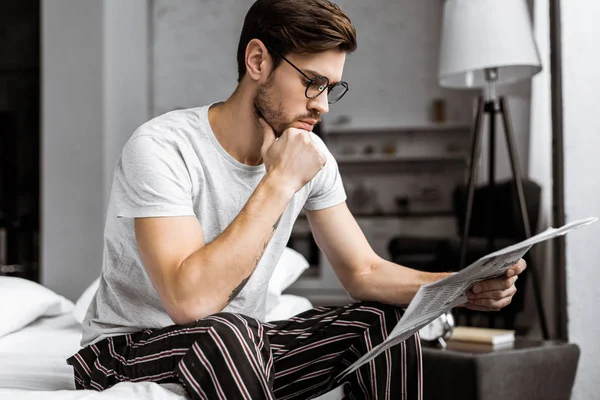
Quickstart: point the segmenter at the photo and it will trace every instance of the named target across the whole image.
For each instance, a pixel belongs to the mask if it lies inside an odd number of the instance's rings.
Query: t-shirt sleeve
[[[343,203],[347,198],[337,163],[335,159],[328,149],[323,141],[317,136],[313,134],[313,139],[321,151],[326,155],[327,161],[324,167],[313,179],[309,184],[310,190],[304,208],[308,210],[318,210],[325,209]]]
[[[193,207],[191,178],[181,151],[175,143],[161,138],[149,135],[140,135],[128,141],[124,147],[120,158],[116,166],[113,184],[114,205],[117,216],[130,218],[153,217],[186,216],[195,215]]]

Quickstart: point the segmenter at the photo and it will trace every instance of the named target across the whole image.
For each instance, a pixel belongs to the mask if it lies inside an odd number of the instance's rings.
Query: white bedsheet
[[[155,399],[179,400],[186,399],[185,392],[182,386],[176,384],[160,385],[153,383],[120,383],[103,392],[87,390],[74,390],[73,374],[72,367],[66,364],[66,358],[78,351],[81,334],[81,327],[70,313],[57,317],[41,319],[19,331],[0,338],[0,400],[30,400],[70,400]],[[310,302],[302,297],[287,295],[283,295],[277,300],[277,304],[267,316],[267,320],[275,320],[284,319],[311,308]],[[337,389],[318,399],[323,400],[341,399],[341,391]]]
[[[0,355],[8,352],[28,354],[64,355],[78,351],[80,347],[79,343],[81,336],[81,327],[73,317],[71,313],[67,313],[60,316],[47,318],[41,318],[24,328],[18,331],[0,338]]]
[[[81,327],[73,318],[71,312],[57,317],[40,319],[21,330],[0,338],[0,388],[39,390],[74,390],[72,367],[66,364],[66,358],[78,351],[81,334]]]
[[[146,382],[136,383],[124,382],[116,385],[107,390],[100,392],[89,390],[75,390],[41,391],[16,390],[8,389],[0,389],[0,399],[5,400],[87,400],[138,400],[184,400],[188,398],[181,394],[182,387],[179,385],[161,385]]]

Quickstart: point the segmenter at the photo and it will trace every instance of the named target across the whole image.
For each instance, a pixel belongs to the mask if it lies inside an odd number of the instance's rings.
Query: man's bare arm
[[[288,186],[281,183],[277,176],[268,173],[259,185],[240,213],[225,231],[209,244],[205,244],[202,228],[196,216],[165,218],[139,218],[135,220],[136,237],[143,262],[169,316],[178,324],[185,324],[220,311],[239,294],[253,273],[274,233],[276,222],[285,209],[294,193]]]
[[[429,273],[416,270],[387,261],[378,256],[372,249],[345,203],[325,210],[307,212],[307,216],[317,243],[324,252],[344,286],[351,296],[357,300],[378,302],[396,305],[408,305],[422,285],[436,281],[450,275],[449,273]],[[485,311],[497,310],[509,305],[516,290],[514,284],[518,276],[525,268],[525,264],[522,260],[507,270],[505,276],[478,283],[479,290],[475,289],[475,293],[468,293],[469,302],[464,305],[468,308]]]
[[[261,259],[272,237],[275,232],[277,225],[281,217],[277,221],[273,227],[272,232],[268,239],[262,244],[262,250],[255,258],[253,265],[255,266],[251,274],[240,283],[232,292],[229,297],[228,303],[230,302],[241,292],[248,282]]]
[[[319,247],[326,256],[344,287],[354,299],[362,301],[375,301],[383,303],[398,305],[408,304],[422,285],[439,280],[446,275],[427,273],[395,264],[382,259],[373,250],[346,204],[346,202],[333,207],[317,211],[308,211],[307,215],[312,232]]]

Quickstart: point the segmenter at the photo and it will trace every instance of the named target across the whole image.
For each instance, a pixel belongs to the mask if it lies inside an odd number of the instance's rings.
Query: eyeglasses
[[[341,81],[331,85],[329,79],[324,76],[318,76],[312,79],[285,57],[268,46],[267,47],[269,50],[284,60],[300,73],[307,80],[305,83],[306,87],[305,96],[310,99],[314,99],[320,96],[327,88],[328,103],[333,104],[337,102],[346,94],[349,89],[349,86],[347,82]]]

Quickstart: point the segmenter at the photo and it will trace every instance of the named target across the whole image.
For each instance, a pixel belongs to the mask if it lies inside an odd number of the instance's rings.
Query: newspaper
[[[401,319],[385,341],[372,349],[340,374],[338,378],[345,376],[376,357],[387,349],[404,341],[428,324],[450,309],[468,302],[466,292],[475,284],[480,281],[502,276],[509,267],[513,265],[521,259],[533,245],[565,234],[574,229],[588,225],[596,221],[597,217],[592,217],[567,224],[560,228],[550,228],[541,233],[523,241],[485,256],[455,274],[441,280],[422,286],[418,291],[405,311]]]

